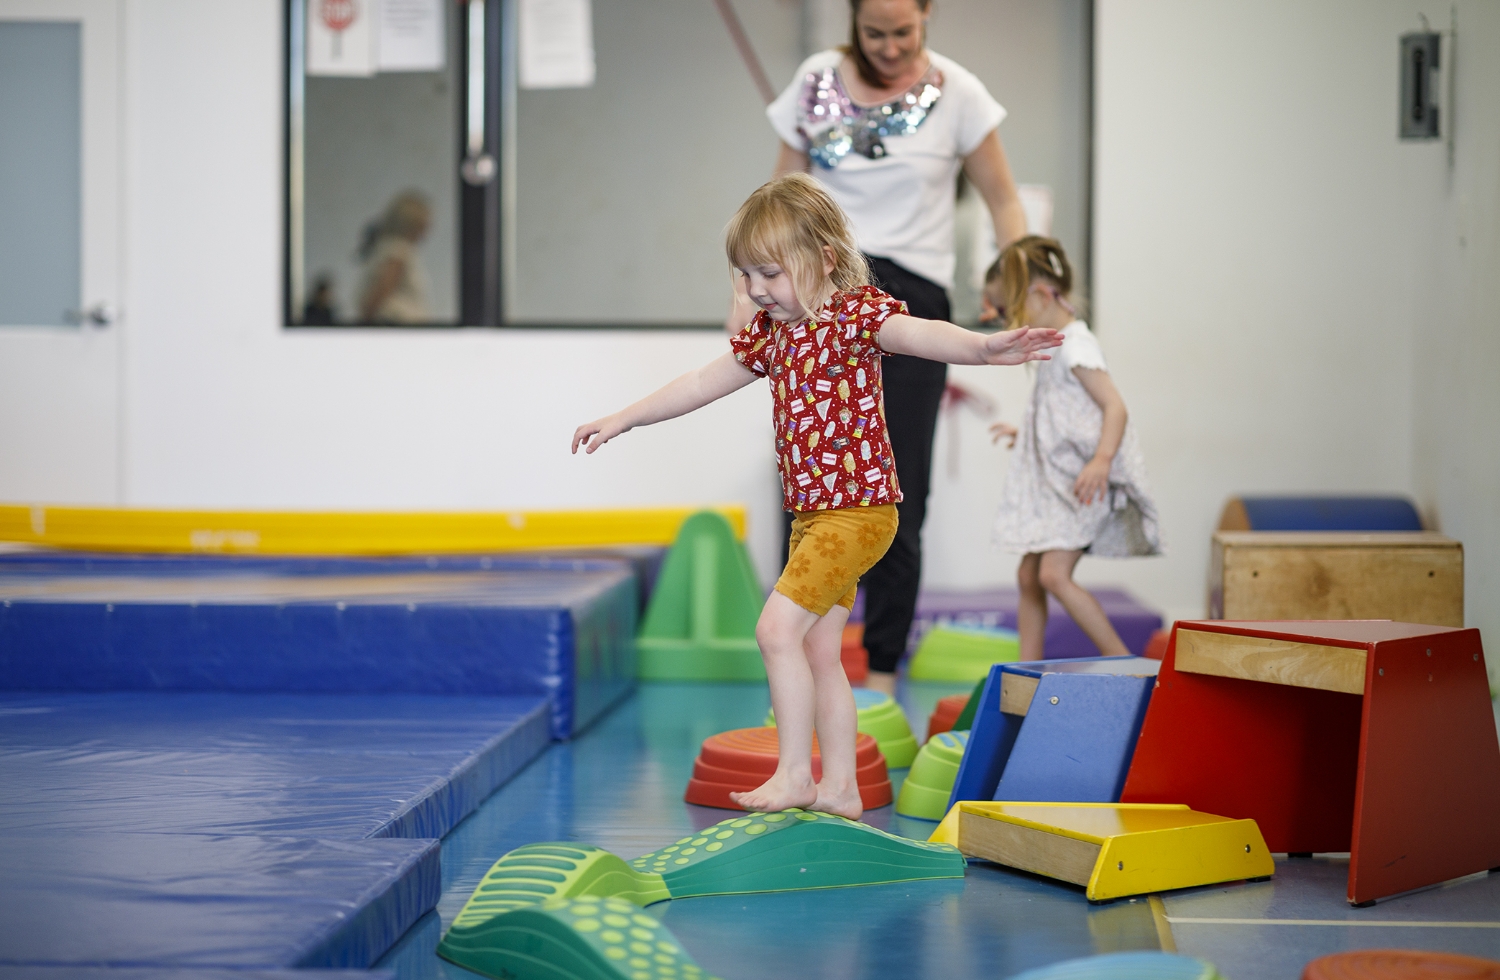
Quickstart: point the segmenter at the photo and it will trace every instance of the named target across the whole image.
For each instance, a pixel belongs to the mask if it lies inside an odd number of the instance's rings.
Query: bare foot
[[[807,809],[857,820],[862,816],[863,804],[857,786],[846,786],[838,789],[826,783],[818,783],[816,800]]]
[[[818,798],[818,789],[809,776],[794,778],[778,772],[756,789],[741,793],[729,793],[731,800],[748,811],[763,812],[773,812],[791,808],[811,808]]]

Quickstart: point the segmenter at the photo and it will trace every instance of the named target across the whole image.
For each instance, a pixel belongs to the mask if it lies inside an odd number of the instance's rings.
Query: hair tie
[[[1055,251],[1048,251],[1047,256],[1052,269],[1056,276],[1060,278],[1064,275],[1059,258]]]

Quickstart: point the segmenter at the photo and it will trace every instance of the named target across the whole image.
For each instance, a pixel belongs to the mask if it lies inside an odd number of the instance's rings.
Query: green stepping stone
[[[901,789],[895,811],[900,815],[931,820],[941,820],[947,811],[948,803],[969,735],[969,731],[954,731],[935,734],[919,752]]]
[[[959,682],[975,682],[987,678],[991,666],[998,662],[1015,662],[1019,660],[1019,639],[1013,630],[943,625],[934,627],[925,634],[908,666],[908,678],[912,680]]]
[[[696,964],[664,926],[626,899],[579,896],[523,907],[486,919],[482,927],[461,929],[456,921],[438,949],[439,955],[465,968],[500,980],[717,980]]]
[[[697,834],[630,862],[635,870],[660,874],[672,898],[840,887],[937,878],[962,878],[966,861],[952,845],[912,841],[845,818],[793,809],[774,813],[750,813],[725,820]]]
[[[557,899],[585,896],[618,897],[642,906],[671,897],[659,875],[637,871],[611,852],[589,845],[570,842],[529,844],[506,853],[488,871],[452,924],[455,929],[476,926],[503,913]]]
[[[918,752],[918,746],[903,712],[892,697],[882,692],[857,687],[854,692],[857,712],[857,730],[874,738],[889,768],[904,768],[911,765]],[[764,725],[775,726],[774,709],[767,713]]]

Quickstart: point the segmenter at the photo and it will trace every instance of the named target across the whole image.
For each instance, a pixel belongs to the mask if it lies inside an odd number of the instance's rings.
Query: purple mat
[[[914,651],[925,633],[935,625],[948,624],[1016,629],[1017,622],[1018,589],[1011,587],[980,590],[923,590],[918,598],[916,612],[908,642],[908,654]],[[1162,615],[1144,606],[1122,589],[1091,589],[1131,654],[1142,656],[1152,633],[1163,626]],[[1045,654],[1048,659],[1100,656],[1098,650],[1055,599],[1049,598],[1049,617],[1045,639]],[[851,621],[862,621],[864,593],[860,592]]]

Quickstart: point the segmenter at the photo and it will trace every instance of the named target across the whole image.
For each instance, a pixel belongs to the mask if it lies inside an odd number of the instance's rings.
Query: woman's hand
[[[1084,505],[1092,504],[1096,497],[1101,500],[1107,499],[1108,483],[1111,461],[1096,456],[1085,465],[1076,480],[1073,489],[1074,496]]]
[[[575,455],[581,445],[586,444],[586,453],[591,454],[599,447],[633,427],[625,423],[620,414],[617,413],[577,427],[573,436],[571,452]]]
[[[1008,439],[1006,449],[1014,449],[1019,431],[1016,427],[1005,422],[997,422],[990,426],[989,431],[992,437],[992,444],[998,444],[1001,439]]]
[[[985,363],[995,365],[1017,365],[1036,360],[1048,360],[1051,356],[1041,351],[1063,344],[1063,337],[1059,331],[1045,328],[1025,327],[1017,330],[1003,331],[986,336],[983,342],[982,355]]]

